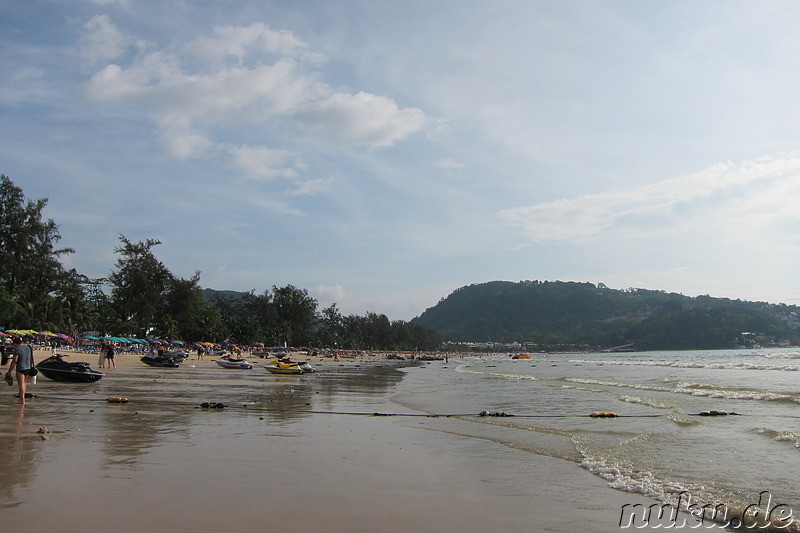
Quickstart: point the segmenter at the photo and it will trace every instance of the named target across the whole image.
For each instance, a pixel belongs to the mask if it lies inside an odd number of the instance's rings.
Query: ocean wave
[[[758,355],[767,358],[777,358],[796,359],[800,359],[800,352],[796,351],[778,351],[780,352],[775,352],[760,354]]]
[[[792,394],[777,393],[747,389],[727,389],[715,385],[698,383],[680,382],[675,387],[667,387],[648,384],[626,383],[616,381],[602,380],[587,378],[561,378],[567,382],[606,387],[624,388],[657,392],[669,392],[718,399],[743,400],[753,400],[800,403],[800,396]]]
[[[588,378],[581,378],[563,377],[562,380],[566,382],[588,385],[611,386],[609,387],[627,388],[650,391],[663,392],[671,392],[672,388],[658,386],[654,385],[633,383],[628,383]]]
[[[645,405],[657,409],[673,409],[674,406],[653,398],[650,398],[638,396],[621,396],[619,399],[624,402],[629,403]]]
[[[593,364],[599,366],[644,366],[663,367],[728,370],[787,371],[793,372],[800,371],[800,364],[793,363],[781,364],[747,361],[728,362],[710,361],[705,362],[701,361],[661,360],[605,360],[599,361],[595,360],[575,359],[571,359],[570,363],[587,364]],[[800,359],[800,355],[786,358],[794,359]]]
[[[800,449],[800,434],[789,431],[779,431],[764,427],[760,427],[755,430],[757,434],[770,438],[777,442],[785,442],[794,445],[794,447]]]
[[[455,370],[458,372],[469,373],[482,375],[491,378],[500,378],[512,380],[533,381],[539,381],[537,376],[514,373],[502,372],[491,370],[487,370],[487,367],[474,367],[468,364],[457,366]]]
[[[681,383],[672,391],[683,394],[719,399],[770,401],[800,403],[800,399],[797,395],[775,393],[767,391],[762,391],[746,389],[725,389],[714,385],[694,383]]]
[[[689,426],[699,425],[701,421],[694,417],[690,417],[673,409],[667,417],[668,420],[680,426],[688,427]]]
[[[639,396],[625,396],[619,396],[619,400],[628,403],[644,405],[656,409],[668,410],[672,411],[667,416],[667,420],[681,426],[689,426],[696,425],[701,422],[694,417],[690,417],[678,411],[676,406],[657,399]]]
[[[650,471],[635,467],[627,462],[593,449],[589,440],[577,435],[573,439],[573,443],[582,456],[581,467],[608,482],[608,486],[615,489],[642,495],[664,504],[672,504],[678,501],[674,496],[683,492],[691,493],[696,501],[707,502],[720,501],[720,495],[709,491],[706,486],[700,484],[662,478]]]
[[[659,524],[651,524],[651,527],[680,528],[687,526],[693,529],[702,525],[707,528],[713,522],[722,527],[738,523],[742,524],[741,520],[748,512],[746,524],[757,524],[758,516],[753,512],[754,501],[748,501],[746,496],[733,494],[708,483],[704,484],[682,480],[668,479],[648,470],[635,467],[625,461],[591,449],[586,440],[577,437],[572,440],[583,457],[580,466],[595,475],[607,481],[610,488],[643,495],[661,504],[687,512],[699,519],[698,511],[702,511],[702,520],[693,524],[676,515],[665,514]],[[779,521],[780,517],[770,517],[771,523],[758,522],[758,531],[800,533],[800,521],[792,517],[788,523]],[[632,506],[631,513],[626,519],[633,520],[636,507]],[[621,513],[621,525],[626,516],[624,507]],[[645,515],[645,522],[653,516]]]

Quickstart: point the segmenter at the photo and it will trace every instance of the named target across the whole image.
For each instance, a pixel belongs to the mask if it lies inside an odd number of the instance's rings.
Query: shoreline
[[[9,389],[0,398],[0,491],[5,527],[24,532],[52,527],[65,532],[109,527],[127,533],[155,527],[165,532],[258,531],[275,526],[287,531],[370,532],[404,533],[410,528],[445,532],[526,531],[542,530],[602,532],[616,530],[622,504],[653,504],[648,498],[608,488],[605,482],[574,464],[513,449],[496,443],[440,431],[433,418],[348,416],[336,412],[370,412],[404,410],[390,399],[413,385],[415,372],[430,378],[447,366],[445,362],[411,367],[376,358],[316,361],[321,371],[307,376],[271,376],[262,369],[227,370],[217,366],[212,357],[187,359],[179,369],[153,369],[138,361],[138,355],[119,354],[116,365],[98,384],[60,384],[43,378],[28,390],[38,395],[23,408],[14,407]],[[232,407],[222,410],[202,409],[197,404],[201,398],[222,398]],[[117,390],[131,396],[130,404],[108,404],[104,398]],[[95,368],[97,354],[70,354],[69,360],[86,360]],[[37,362],[49,356],[49,350],[37,350]],[[331,413],[302,412],[316,406]],[[267,360],[249,358],[256,365]]]

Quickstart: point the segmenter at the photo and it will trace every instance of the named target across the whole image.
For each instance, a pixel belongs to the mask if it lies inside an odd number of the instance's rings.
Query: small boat
[[[254,366],[243,358],[234,359],[229,356],[225,356],[215,360],[215,362],[220,366],[224,368],[243,369],[250,369]]]
[[[63,360],[63,356],[59,354],[54,354],[36,365],[36,368],[46,377],[54,381],[91,383],[99,380],[104,377],[104,373],[91,369],[88,362],[68,362]]]
[[[512,359],[518,360],[521,359],[531,359],[531,355],[527,354],[516,354],[512,356]]]
[[[140,360],[150,366],[157,367],[178,368],[183,361],[183,357],[164,356],[153,356],[145,355]]]

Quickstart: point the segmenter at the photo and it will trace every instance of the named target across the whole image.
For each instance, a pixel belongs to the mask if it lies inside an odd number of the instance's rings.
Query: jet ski
[[[101,379],[105,374],[90,368],[89,363],[85,362],[66,362],[61,354],[55,354],[35,365],[41,374],[51,380],[63,382],[79,382],[88,383],[95,382]]]
[[[221,358],[214,361],[219,365],[224,368],[245,369],[250,369],[254,366],[243,358],[232,358],[229,356],[225,356]]]
[[[183,361],[183,357],[179,357],[164,355],[153,356],[145,355],[139,359],[150,366],[158,367],[178,368]]]
[[[263,366],[269,372],[275,374],[300,374],[314,372],[315,368],[307,362],[293,362],[287,358],[283,358]]]

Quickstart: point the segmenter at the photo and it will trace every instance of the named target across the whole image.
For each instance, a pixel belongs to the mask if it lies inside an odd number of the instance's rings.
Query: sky
[[[153,252],[176,277],[188,278],[198,271],[202,288],[257,292],[290,285],[307,290],[323,309],[334,302],[343,314],[383,313],[393,320],[411,320],[461,286],[492,281],[557,280],[800,305],[800,4],[793,0],[672,0],[664,3],[635,0],[281,0],[0,0],[0,170],[31,199],[48,198],[44,215],[59,224],[62,245],[76,250],[62,261],[88,277],[105,277],[114,269],[121,235],[133,242],[160,239]]]

